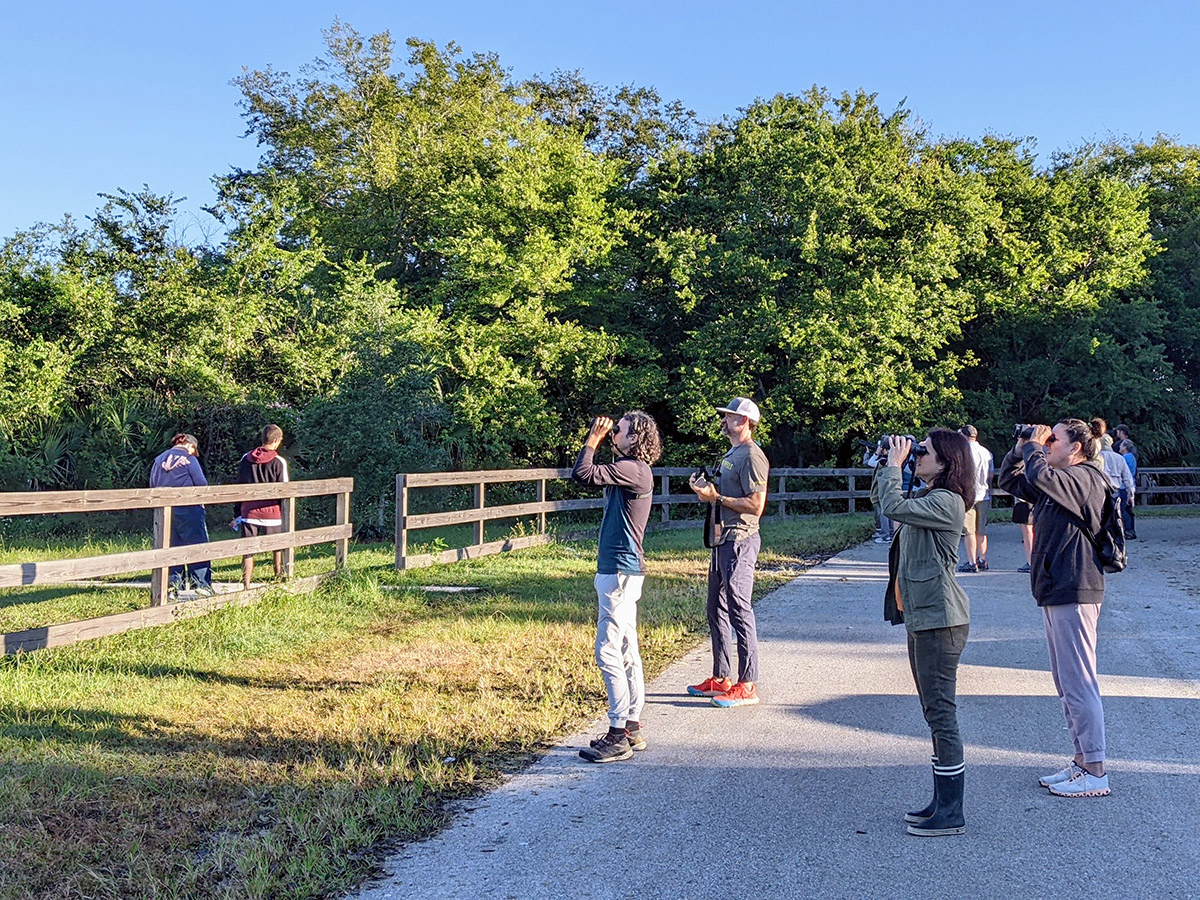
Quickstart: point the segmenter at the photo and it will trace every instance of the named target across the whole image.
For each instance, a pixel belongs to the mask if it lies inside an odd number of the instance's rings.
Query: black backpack
[[[1112,489],[1105,483],[1106,497],[1102,511],[1099,535],[1093,535],[1081,517],[1063,507],[1064,511],[1094,547],[1095,551],[1105,573],[1114,573],[1122,571],[1127,566],[1127,557],[1125,535],[1122,518],[1118,510]]]

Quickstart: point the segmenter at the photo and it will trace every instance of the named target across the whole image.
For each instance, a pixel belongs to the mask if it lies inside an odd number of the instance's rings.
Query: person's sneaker
[[[958,566],[956,571],[960,573],[974,573],[978,571],[976,565],[969,562],[964,562]]]
[[[1057,796],[1070,797],[1097,797],[1109,795],[1110,791],[1107,774],[1100,776],[1093,775],[1082,768],[1076,767],[1076,771],[1068,780],[1048,785],[1049,792]]]
[[[589,747],[579,751],[579,756],[590,762],[597,763],[605,763],[625,760],[631,758],[634,752],[625,733],[618,734],[607,733],[596,739],[591,741]]]
[[[733,686],[733,682],[729,679],[720,679],[711,677],[698,684],[687,686],[687,694],[694,696],[704,696],[711,697],[726,693]]]
[[[980,557],[978,560],[977,567],[979,571],[989,571],[989,564],[985,558]]]
[[[643,751],[647,749],[647,743],[641,729],[634,731],[626,731],[626,738],[634,751]],[[594,739],[589,742],[589,746],[595,749],[602,745],[604,736]]]
[[[1031,566],[1028,562],[1017,569],[1017,573],[1031,573]]]
[[[726,692],[712,698],[712,704],[724,708],[755,704],[759,702],[756,690],[756,686],[752,683],[739,682]]]
[[[1042,787],[1046,787],[1067,781],[1080,769],[1072,760],[1066,767],[1051,774],[1043,776],[1039,778],[1039,783]]]
[[[215,591],[211,584],[201,584],[196,586],[195,591],[198,597],[211,597],[215,596]]]

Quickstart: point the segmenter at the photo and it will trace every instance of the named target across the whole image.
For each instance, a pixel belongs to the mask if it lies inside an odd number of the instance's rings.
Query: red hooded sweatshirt
[[[286,461],[273,450],[260,446],[244,455],[239,463],[238,476],[238,483],[249,484],[288,482],[288,471]],[[282,511],[279,499],[236,502],[234,508],[235,516],[240,517],[252,524],[269,525],[278,525],[282,523]]]

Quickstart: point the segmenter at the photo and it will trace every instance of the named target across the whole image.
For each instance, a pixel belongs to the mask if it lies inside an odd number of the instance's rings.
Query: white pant
[[[621,728],[629,720],[639,721],[644,704],[644,681],[637,636],[637,604],[642,592],[644,575],[596,574],[594,582],[598,597],[598,615],[595,657],[605,683],[609,703],[608,716],[612,727]]]

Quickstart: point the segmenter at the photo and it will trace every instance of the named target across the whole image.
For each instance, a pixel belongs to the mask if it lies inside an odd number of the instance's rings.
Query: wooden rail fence
[[[547,533],[546,520],[547,513],[603,508],[603,497],[562,500],[546,500],[549,481],[570,479],[571,468],[538,469],[398,474],[396,482],[396,568],[401,570],[452,562],[547,543],[555,538]],[[874,469],[865,468],[791,468],[771,469],[776,490],[770,493],[768,502],[777,504],[775,516],[786,517],[789,501],[845,500],[847,512],[854,512],[862,500],[869,509],[870,484]],[[1200,502],[1200,468],[1145,467],[1138,470],[1139,487],[1136,495],[1138,505],[1144,505],[1148,497],[1170,502],[1171,498],[1183,497],[1183,502]],[[430,553],[410,554],[408,548],[411,531],[467,523],[474,525],[474,542],[468,546]],[[466,486],[473,488],[471,508],[416,514],[410,514],[411,492],[422,488]],[[680,467],[653,468],[660,491],[653,496],[661,524],[671,525],[671,507],[676,504],[697,505],[695,494],[685,487],[683,493],[671,493],[671,479],[686,479],[696,469]],[[484,535],[487,521],[537,515],[537,533],[487,542]],[[489,484],[535,482],[535,501],[487,506],[486,493]],[[824,478],[846,478],[845,490],[787,490],[788,480]],[[1010,496],[1004,491],[993,487],[993,497],[1004,498]]]
[[[153,549],[88,557],[0,565],[0,588],[53,584],[151,570],[151,608],[74,623],[66,623],[5,635],[5,652],[38,649],[170,621],[177,617],[244,601],[245,591],[200,600],[166,603],[169,566],[282,550],[283,577],[293,579],[295,547],[326,543],[335,544],[335,569],[346,566],[353,527],[349,519],[353,479],[344,478],[267,484],[95,491],[0,493],[0,516],[153,509]],[[209,505],[280,498],[283,514],[283,531],[279,534],[172,547],[170,543],[173,506]],[[336,495],[335,525],[297,530],[295,526],[296,498]],[[301,588],[315,585],[320,575],[294,583]]]
[[[571,469],[565,468],[399,474],[396,483],[396,568],[403,570],[493,554],[549,542],[554,538],[546,532],[546,514],[550,513],[603,508],[604,500],[601,496],[563,500],[547,500],[547,482],[570,480]],[[777,515],[786,516],[789,501],[845,500],[849,512],[856,511],[858,501],[869,501],[871,468],[774,468],[770,474],[777,489],[769,494],[769,502],[777,504]],[[433,553],[409,554],[409,533],[416,530],[467,523],[474,524],[474,543],[468,546]],[[473,490],[472,507],[465,509],[417,514],[409,513],[411,492],[419,488],[470,486]],[[672,493],[671,479],[685,481],[696,469],[681,467],[652,468],[659,488],[652,501],[660,510],[659,523],[671,525],[671,506],[678,504],[697,506],[696,494],[684,486],[684,493]],[[537,533],[489,542],[484,541],[487,521],[535,515],[538,522]],[[488,506],[485,499],[488,484],[534,482],[536,499],[532,502]],[[846,478],[846,490],[787,490],[788,479]]]

